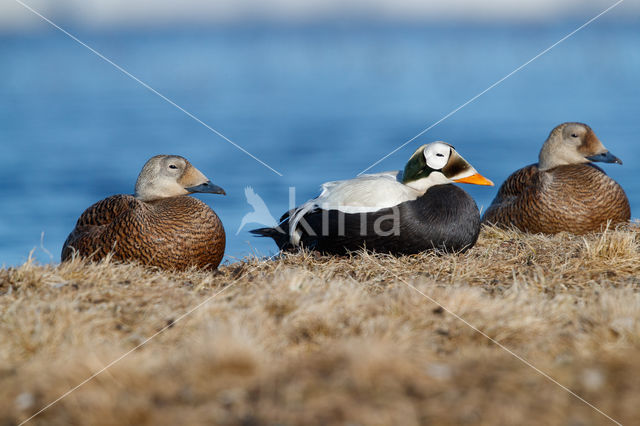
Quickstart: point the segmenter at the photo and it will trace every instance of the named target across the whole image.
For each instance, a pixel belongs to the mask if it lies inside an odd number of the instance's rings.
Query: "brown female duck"
[[[502,184],[497,195],[483,217],[483,222],[507,227],[512,226],[526,232],[551,234],[563,231],[580,234],[601,230],[609,222],[613,225],[630,221],[630,206],[626,195],[621,186],[591,162],[622,163],[622,161],[610,153],[603,145],[588,125],[580,123],[563,123],[552,130],[540,151],[539,163],[530,165],[515,172]]]
[[[215,185],[187,160],[179,156],[159,155],[150,159],[144,166],[137,180],[134,195],[115,195],[98,202],[87,209],[79,218],[75,228],[68,237],[63,246],[61,258],[64,262],[77,255],[95,260],[101,259],[111,253],[115,261],[137,261],[143,264],[173,270],[183,270],[191,267],[215,269],[222,259],[225,247],[225,233],[221,222],[215,212],[204,203],[186,195],[193,193],[206,193],[225,194],[223,189]]]

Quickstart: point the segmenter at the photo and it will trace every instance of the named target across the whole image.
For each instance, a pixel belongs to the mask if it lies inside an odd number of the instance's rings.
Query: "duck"
[[[402,171],[396,171],[362,175],[352,179],[323,183],[320,195],[281,216],[279,226],[255,229],[250,232],[258,236],[272,238],[282,252],[304,248],[330,255],[344,255],[361,249],[397,255],[408,255],[426,251],[449,252],[464,252],[476,243],[480,228],[480,213],[474,200],[461,188],[452,184],[456,182],[482,185],[494,185],[491,181],[481,175],[448,143],[438,141],[419,147],[410,158]]]
[[[158,155],[149,159],[144,165],[137,179],[133,195],[123,194],[114,195],[97,202],[84,211],[63,245],[61,256],[62,263],[77,257],[98,261],[110,255],[114,261],[123,262],[135,261],[143,265],[178,271],[193,268],[213,270],[217,268],[223,258],[226,241],[223,225],[216,213],[205,203],[187,195],[197,193],[226,194],[222,188],[214,184],[185,158],[177,155]]]
[[[514,227],[522,231],[532,233],[554,234],[565,231],[577,235],[601,231],[607,226],[628,222],[630,218],[630,207],[628,199],[622,187],[593,162],[622,164],[621,160],[609,152],[587,124],[576,122],[567,122],[554,127],[540,150],[538,162],[519,169],[509,176],[499,189],[497,195],[483,216],[483,222],[505,228]]]

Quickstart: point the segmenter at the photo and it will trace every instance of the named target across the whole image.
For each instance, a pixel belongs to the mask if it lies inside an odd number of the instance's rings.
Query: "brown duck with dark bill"
[[[137,180],[134,195],[115,195],[98,202],[87,209],[79,218],[75,228],[64,243],[61,257],[63,261],[69,260],[75,255],[93,260],[99,260],[111,253],[115,261],[136,261],[142,264],[170,270],[183,270],[191,267],[215,269],[222,260],[225,247],[225,232],[220,220],[214,211],[201,201],[186,195],[194,193],[204,193],[225,194],[224,190],[213,183],[187,160],[179,156],[160,155],[152,158],[145,164]]]
[[[563,231],[579,234],[602,230],[609,223],[613,225],[630,221],[630,206],[626,194],[620,185],[591,162],[619,163],[623,162],[609,152],[588,125],[580,123],[563,123],[552,130],[541,149],[538,163],[527,166],[513,173],[501,186],[497,195],[483,217],[483,222],[504,227],[515,227],[525,232],[554,234]]]

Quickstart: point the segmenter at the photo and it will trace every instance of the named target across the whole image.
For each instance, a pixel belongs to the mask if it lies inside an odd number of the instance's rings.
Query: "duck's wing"
[[[298,226],[301,220],[307,215],[320,209],[325,211],[338,210],[344,213],[360,213],[377,211],[384,208],[389,208],[406,201],[415,200],[420,194],[415,190],[401,183],[398,179],[399,171],[393,171],[359,176],[354,179],[328,182],[322,185],[322,193],[317,197],[308,201],[289,214],[288,229],[291,242],[295,247],[299,244],[302,233]]]
[[[402,202],[416,199],[419,195],[416,191],[400,182],[398,170],[380,173],[363,175],[352,179],[327,182],[321,185],[321,192],[318,196],[287,212],[280,219],[280,226],[272,228],[262,228],[251,231],[252,233],[273,238],[281,249],[284,247],[288,248],[299,244],[302,231],[299,228],[300,221],[307,215],[320,209],[327,210],[339,210],[346,213],[370,212],[397,205]]]
[[[63,245],[62,254],[62,261],[66,260],[73,255],[74,250],[79,251],[85,255],[92,253],[100,247],[105,246],[105,242],[101,241],[104,229],[115,220],[123,215],[134,211],[139,202],[133,197],[129,195],[114,195],[98,202],[86,209],[79,218],[74,229],[71,232]]]
[[[355,213],[375,211],[385,208],[392,207],[406,201],[415,200],[420,194],[415,190],[401,183],[398,179],[398,171],[358,176],[354,179],[330,182],[323,184],[321,194],[316,198],[307,202],[325,210],[339,210],[346,213]]]
[[[121,194],[109,197],[94,204],[85,210],[79,218],[76,225],[76,228],[86,226],[99,226],[106,225],[110,223],[124,212],[133,210],[138,203],[138,202],[133,196]]]
[[[530,187],[536,184],[537,180],[536,178],[538,171],[537,164],[533,164],[518,170],[508,177],[501,186],[493,202],[504,200],[507,200],[513,197],[517,197]]]
[[[500,187],[497,194],[489,207],[486,211],[483,217],[483,222],[495,224],[505,223],[505,218],[512,216],[512,210],[525,193],[535,190],[539,182],[538,164],[532,164],[516,171],[507,178]]]

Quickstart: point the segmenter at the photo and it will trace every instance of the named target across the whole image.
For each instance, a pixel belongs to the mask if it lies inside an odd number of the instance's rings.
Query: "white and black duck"
[[[278,227],[256,229],[251,232],[260,236],[272,237],[281,250],[289,250],[303,247],[329,254],[343,254],[363,248],[377,252],[397,254],[412,254],[433,249],[448,252],[461,252],[470,248],[476,243],[480,228],[480,215],[476,203],[464,190],[452,183],[457,182],[484,185],[494,185],[491,181],[481,176],[449,143],[435,142],[420,147],[410,158],[402,172],[398,171],[359,176],[353,179],[325,183],[319,196],[284,214]]]

